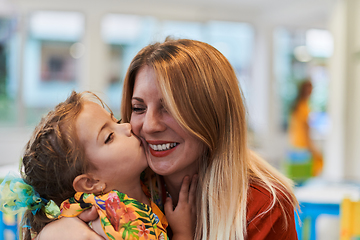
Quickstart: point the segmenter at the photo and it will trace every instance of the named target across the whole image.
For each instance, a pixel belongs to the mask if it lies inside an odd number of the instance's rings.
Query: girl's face
[[[119,124],[117,120],[108,112],[98,104],[90,101],[85,102],[82,110],[76,120],[76,129],[80,142],[84,149],[86,158],[94,167],[94,169],[90,169],[90,173],[94,174],[98,178],[106,183],[106,190],[118,189],[117,185],[131,183],[135,180],[139,181],[140,173],[147,167],[147,163],[143,147],[140,140],[131,132],[131,126],[129,123]]]
[[[153,171],[160,175],[167,176],[174,174],[180,174],[180,176],[196,173],[198,169],[197,161],[202,151],[202,143],[196,138],[183,129],[166,109],[160,92],[157,86],[156,76],[154,70],[148,66],[143,66],[138,72],[135,81],[132,99],[132,113],[130,122],[133,128],[134,133],[145,141],[145,150],[150,152],[148,160],[149,165]]]

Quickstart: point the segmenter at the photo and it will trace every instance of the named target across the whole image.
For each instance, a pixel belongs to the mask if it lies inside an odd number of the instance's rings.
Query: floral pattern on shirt
[[[94,194],[90,194],[79,192],[75,194],[75,196],[63,202],[60,208],[61,209],[61,213],[60,217],[73,217],[78,215],[83,211],[90,208],[94,205],[97,207],[99,214],[102,227],[104,231],[110,240],[125,239],[147,240],[168,239],[166,232],[166,228],[168,224],[164,215],[156,205],[151,201],[151,207],[127,196],[127,195],[115,190],[103,195],[95,196]]]

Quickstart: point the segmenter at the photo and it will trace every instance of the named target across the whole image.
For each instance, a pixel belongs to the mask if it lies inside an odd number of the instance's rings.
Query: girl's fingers
[[[78,217],[80,219],[85,222],[88,222],[96,220],[99,216],[98,212],[97,211],[95,206],[92,207],[92,208],[81,213]]]
[[[196,173],[192,178],[192,179],[189,192],[189,203],[191,204],[195,204],[196,194],[197,184],[198,180],[198,176]]]
[[[182,202],[188,202],[189,192],[190,179],[189,176],[185,176],[183,180],[179,194],[179,203]]]
[[[172,213],[173,211],[173,206],[172,199],[169,197],[167,197],[164,205],[165,216],[166,216]]]

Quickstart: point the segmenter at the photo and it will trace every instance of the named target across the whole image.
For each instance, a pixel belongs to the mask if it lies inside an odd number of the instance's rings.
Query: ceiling
[[[190,21],[206,21],[211,19],[237,21],[243,21],[255,24],[279,25],[299,27],[311,27],[326,28],[333,9],[336,3],[343,0],[101,0],[6,0],[0,0],[0,14],[11,14],[31,11],[36,10],[64,10],[81,11],[90,14],[103,14],[107,12],[118,13],[147,15],[151,15],[161,19],[189,20]]]

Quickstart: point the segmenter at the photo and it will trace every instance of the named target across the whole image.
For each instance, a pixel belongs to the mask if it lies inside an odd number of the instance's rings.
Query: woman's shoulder
[[[271,191],[262,186],[255,184],[250,184],[248,192],[247,217],[247,234],[249,239],[269,239],[273,236],[277,239],[297,239],[297,236],[295,226],[294,209],[293,204],[290,203],[287,197],[287,193],[276,190],[277,201],[273,202],[274,197]]]
[[[272,194],[268,190],[263,187],[259,186],[260,185],[251,184],[248,190],[247,219],[248,224],[252,222],[257,216],[260,212],[261,209],[265,209],[270,207],[271,206],[272,198]]]
[[[270,190],[259,184],[255,183],[251,183],[249,186],[248,195],[248,201],[253,201],[257,202],[261,204],[265,204],[273,201],[273,194]],[[293,206],[294,205],[290,204],[289,199],[291,199],[289,191],[283,188],[284,187],[279,187],[279,189],[274,188],[274,190],[277,196],[278,200],[278,202],[283,203],[287,203],[291,205],[293,208]],[[278,190],[280,189],[284,189],[282,191]]]
[[[248,210],[247,216],[249,221],[257,216],[261,211],[259,210],[263,209],[265,210],[270,209],[273,211],[279,209],[283,207],[285,211],[294,211],[294,206],[289,200],[289,193],[286,191],[281,192],[281,191],[275,189],[277,200],[273,205],[274,196],[272,192],[264,187],[258,184],[250,184],[248,192],[248,199],[247,212]]]
[[[260,197],[262,199],[269,199],[271,195],[270,192],[263,187],[257,184],[250,184],[249,189],[249,197],[251,197],[253,195],[257,196],[255,197]]]

